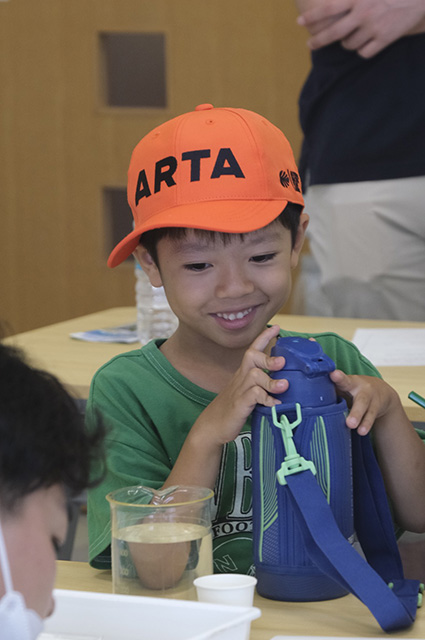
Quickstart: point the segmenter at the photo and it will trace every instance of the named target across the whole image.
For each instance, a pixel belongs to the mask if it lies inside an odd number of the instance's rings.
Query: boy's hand
[[[270,395],[271,393],[280,394],[287,390],[288,386],[287,380],[273,380],[265,370],[272,371],[277,371],[283,368],[285,364],[285,358],[281,356],[277,357],[268,356],[264,352],[269,344],[279,333],[279,326],[275,325],[268,328],[261,333],[247,350],[243,358],[241,365],[226,388],[222,390],[204,411],[198,422],[214,424],[214,433],[210,435],[217,439],[217,444],[222,445],[236,438],[257,403],[269,407],[280,404],[279,400]]]
[[[346,398],[350,410],[347,418],[346,423],[349,428],[358,430],[359,435],[366,435],[370,430],[374,424],[375,420],[385,415],[395,407],[398,400],[398,397],[394,389],[381,379],[369,376],[347,375],[340,370],[335,370],[330,375],[331,380],[333,381],[340,395]]]
[[[247,350],[239,368],[232,377],[228,384],[202,412],[192,427],[179,454],[178,458],[163,487],[180,484],[209,487],[215,487],[223,446],[237,437],[257,403],[269,406],[280,404],[278,400],[269,394],[274,393],[280,394],[289,387],[288,380],[272,380],[266,371],[277,371],[283,368],[285,363],[284,357],[272,357],[264,353],[271,341],[278,336],[279,327],[275,325],[263,331]]]
[[[374,425],[374,446],[387,493],[391,500],[395,521],[401,528],[414,532],[425,532],[425,494],[423,490],[425,473],[425,448],[405,413],[397,393],[381,379],[367,376],[345,375],[341,370],[336,370],[329,375],[340,393],[351,401],[351,409],[346,421],[347,426],[358,431],[359,435],[366,435]]]

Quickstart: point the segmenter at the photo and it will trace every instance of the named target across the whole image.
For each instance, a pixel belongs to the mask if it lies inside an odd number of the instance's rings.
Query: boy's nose
[[[252,281],[244,272],[233,267],[221,270],[216,287],[216,296],[219,298],[240,298],[253,292],[255,287]]]

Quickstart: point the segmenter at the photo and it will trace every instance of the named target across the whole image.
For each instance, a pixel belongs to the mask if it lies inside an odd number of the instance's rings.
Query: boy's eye
[[[263,254],[256,256],[251,257],[251,261],[255,262],[256,263],[264,263],[272,260],[277,256],[276,252],[272,252],[274,253]]]
[[[199,272],[203,271],[209,267],[210,265],[207,263],[190,263],[190,264],[183,265],[185,269],[191,271]]]

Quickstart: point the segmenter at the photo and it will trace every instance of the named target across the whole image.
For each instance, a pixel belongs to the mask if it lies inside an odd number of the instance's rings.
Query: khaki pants
[[[308,235],[312,255],[303,259],[297,295],[298,307],[293,310],[311,315],[320,315],[425,321],[425,176],[392,180],[310,186],[307,193],[305,210],[310,216]]]

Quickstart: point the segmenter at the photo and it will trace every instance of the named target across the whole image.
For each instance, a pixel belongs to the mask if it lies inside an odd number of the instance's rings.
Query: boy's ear
[[[142,269],[147,275],[152,286],[156,287],[160,287],[163,285],[159,269],[158,268],[152,257],[146,248],[139,244],[133,252],[133,255],[138,262]]]
[[[306,230],[308,226],[309,222],[309,216],[305,213],[301,213],[299,225],[294,245],[292,249],[291,256],[291,268],[294,269],[298,264],[299,259],[302,249],[304,243]]]

